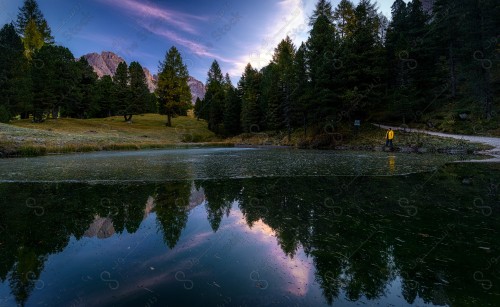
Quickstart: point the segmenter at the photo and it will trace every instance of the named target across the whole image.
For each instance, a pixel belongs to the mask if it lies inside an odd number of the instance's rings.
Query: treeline
[[[339,126],[357,119],[364,120],[376,119],[397,122],[429,122],[436,110],[446,109],[453,117],[465,114],[464,118],[475,116],[477,121],[484,124],[496,116],[499,73],[498,67],[497,38],[499,7],[495,0],[476,1],[464,0],[436,0],[432,13],[425,12],[420,0],[407,2],[396,0],[393,5],[391,22],[379,12],[372,0],[360,0],[356,6],[350,0],[342,0],[335,9],[327,0],[319,0],[310,21],[310,35],[307,41],[296,47],[288,36],[279,43],[269,64],[258,71],[248,64],[237,86],[232,86],[228,77],[224,78],[215,60],[208,73],[206,97],[195,104],[196,117],[207,120],[211,130],[223,135],[234,135],[244,132],[257,132],[266,130],[287,131],[289,136],[294,129],[302,127],[306,135],[309,127],[316,134],[334,130]]]
[[[127,120],[131,120],[132,115],[151,112],[158,112],[157,100],[155,95],[149,92],[145,74],[141,65],[137,62],[133,62],[128,66],[123,62],[119,64],[114,77],[106,76],[99,78],[85,58],[75,59],[70,50],[62,46],[55,46],[51,31],[35,0],[26,0],[21,8],[16,23],[5,24],[0,31],[0,122],[7,122],[16,115],[24,119],[32,117],[34,122],[41,122],[48,118],[68,117],[81,118],[104,117],[122,115]]]

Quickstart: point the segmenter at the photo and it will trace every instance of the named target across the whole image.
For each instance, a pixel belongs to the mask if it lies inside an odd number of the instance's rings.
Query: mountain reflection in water
[[[498,189],[500,165],[448,164],[434,172],[395,177],[291,177],[179,181],[156,183],[110,185],[75,183],[36,184],[0,183],[0,305],[147,305],[249,306],[254,305],[284,306],[371,303],[465,306],[497,306],[500,301],[500,201]],[[394,167],[394,161],[388,157],[388,168]]]

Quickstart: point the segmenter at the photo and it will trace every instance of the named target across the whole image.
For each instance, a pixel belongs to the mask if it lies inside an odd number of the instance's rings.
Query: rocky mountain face
[[[106,51],[100,54],[96,53],[92,53],[84,55],[83,56],[89,63],[93,68],[99,78],[108,75],[112,77],[116,74],[116,70],[120,62],[125,62],[124,59],[112,52]],[[197,97],[203,99],[205,95],[205,87],[203,83],[199,81],[192,77],[189,77],[188,81],[191,91],[193,97],[192,101],[193,105]],[[151,93],[156,89],[157,80],[157,76],[152,74],[148,69],[144,67],[143,69],[145,74],[148,87]]]
[[[101,54],[95,53],[91,53],[83,56],[89,63],[94,69],[99,78],[103,77],[105,75],[114,76],[119,63],[126,61],[117,55],[111,52],[102,52]]]
[[[150,92],[154,92],[156,88],[157,81],[157,77],[156,75],[152,75],[148,69],[144,67],[143,66],[143,71],[144,71],[148,87]]]
[[[188,84],[191,90],[192,98],[192,104],[194,105],[196,101],[197,98],[204,99],[206,91],[205,85],[200,81],[192,77],[189,77],[188,82]]]

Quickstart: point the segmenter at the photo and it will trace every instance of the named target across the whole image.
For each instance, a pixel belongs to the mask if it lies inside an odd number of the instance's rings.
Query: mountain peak
[[[101,78],[106,75],[113,77],[116,73],[116,70],[119,64],[126,61],[122,57],[111,51],[103,51],[100,53],[91,53],[81,56],[88,61],[89,65],[92,66],[99,78]],[[193,77],[189,77],[188,82],[193,97],[192,102],[194,104],[197,98],[203,99],[205,95],[205,87],[203,83]],[[143,67],[148,87],[151,93],[155,91],[157,82],[157,76],[151,74],[151,73],[147,68]]]

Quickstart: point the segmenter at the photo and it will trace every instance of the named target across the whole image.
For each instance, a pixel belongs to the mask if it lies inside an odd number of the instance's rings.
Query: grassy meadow
[[[166,117],[156,114],[134,115],[131,123],[125,122],[121,116],[101,119],[72,119],[68,118],[50,119],[42,123],[34,123],[30,120],[16,120],[8,124],[0,124],[0,155],[7,156],[35,156],[54,153],[84,152],[106,150],[132,150],[154,148],[163,148],[173,146],[189,146],[193,144],[204,145],[225,145],[214,133],[208,130],[206,122],[197,120],[192,117],[178,117],[173,120],[172,127],[166,127],[165,123]]]

